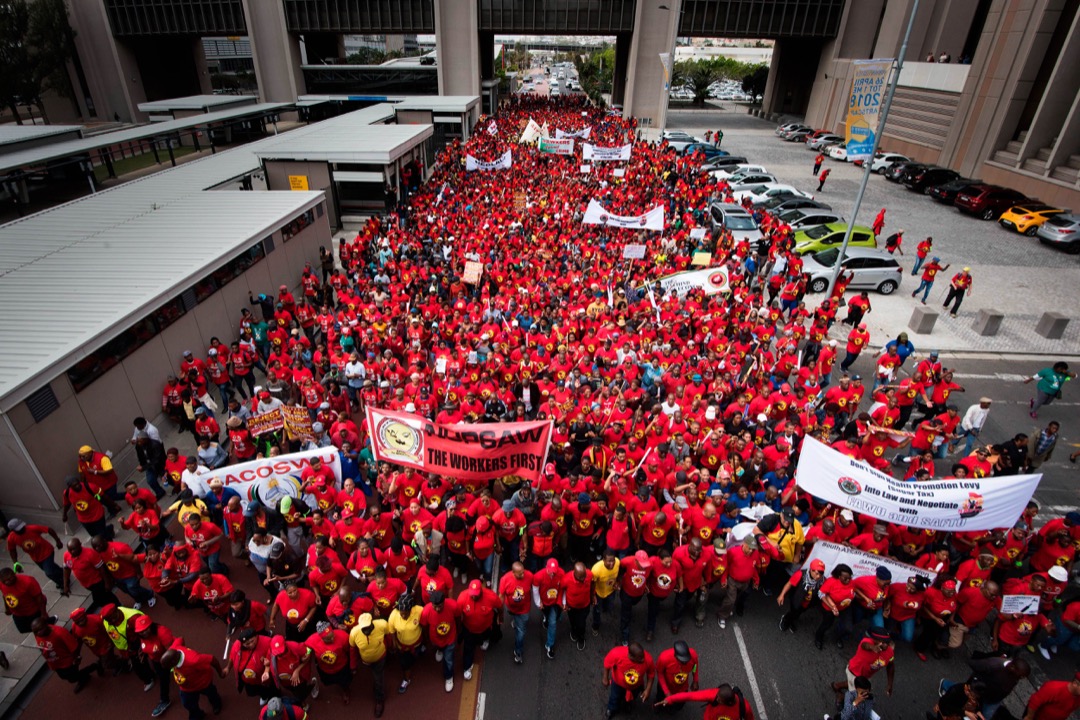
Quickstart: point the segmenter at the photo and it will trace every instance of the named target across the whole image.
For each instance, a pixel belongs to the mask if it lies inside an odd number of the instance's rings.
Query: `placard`
[[[312,427],[312,421],[307,408],[294,406],[285,406],[281,408],[284,419],[284,427],[287,435],[290,440],[314,440],[315,436]]]
[[[589,174],[591,171],[591,165],[581,165],[580,168],[580,172],[583,174]]]
[[[586,224],[598,224],[631,229],[642,229],[662,231],[664,227],[664,205],[658,205],[639,215],[626,216],[610,214],[597,200],[593,199],[588,203],[582,222]]]
[[[706,228],[692,228],[690,231],[690,239],[704,239],[707,232]]]
[[[691,263],[692,266],[708,266],[712,260],[712,254],[708,252],[694,252]]]
[[[1040,596],[1032,595],[1002,595],[1001,600],[1000,614],[1019,614],[1032,615],[1039,613],[1040,603]]]
[[[562,155],[572,155],[574,151],[574,139],[570,138],[554,140],[550,138],[542,137],[539,141],[539,149],[542,153]]]
[[[483,273],[484,267],[483,263],[476,261],[466,261],[462,278],[465,283],[471,284],[475,284],[479,282]]]
[[[264,434],[282,429],[284,426],[284,417],[279,409],[262,414],[250,417],[246,422],[247,429],[256,437]]]
[[[309,191],[309,186],[308,177],[304,175],[289,175],[288,178],[289,186],[291,191]]]
[[[445,375],[448,363],[448,358],[444,357],[436,358],[434,368],[436,373]]]
[[[623,178],[626,173],[626,168],[617,168],[612,171],[613,177],[619,178]]]
[[[644,259],[646,252],[647,246],[643,244],[626,244],[623,249],[623,259]]]

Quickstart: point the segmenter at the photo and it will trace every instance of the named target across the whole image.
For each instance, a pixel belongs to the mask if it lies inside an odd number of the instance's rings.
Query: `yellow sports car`
[[[1058,208],[1040,203],[1034,202],[1011,207],[1001,215],[998,221],[1002,227],[1028,236],[1035,236],[1039,227],[1051,217],[1064,213],[1064,209]]]

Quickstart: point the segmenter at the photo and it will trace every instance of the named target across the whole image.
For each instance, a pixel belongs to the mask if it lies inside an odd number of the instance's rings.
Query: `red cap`
[[[554,463],[548,463],[545,467],[545,474],[552,475],[556,473],[556,467]]]
[[[151,627],[152,621],[150,617],[146,615],[138,615],[133,622],[134,630],[137,632],[143,632],[147,630]]]
[[[546,565],[546,569],[549,571],[554,571],[559,569],[559,561],[555,558],[549,558]]]
[[[340,513],[340,517],[343,519],[350,518],[354,516],[353,510],[349,508],[343,508]]]
[[[479,579],[475,579],[470,582],[469,587],[469,592],[472,597],[479,597],[481,593],[482,589],[482,583]]]
[[[117,608],[116,604],[109,603],[102,608],[101,613],[101,618],[106,618],[114,612]]]
[[[946,580],[942,585],[943,590],[955,590],[958,584],[953,580]]]
[[[810,570],[824,572],[826,568],[825,563],[820,559],[814,559],[810,564]]]
[[[85,608],[79,607],[73,610],[70,614],[70,619],[74,620],[80,617],[86,616],[87,612]]]
[[[286,650],[286,643],[284,637],[280,635],[276,635],[272,638],[271,645],[271,652],[275,655],[280,655]]]
[[[635,553],[635,558],[639,565],[643,565],[650,562],[648,554],[644,550],[640,550]]]
[[[259,393],[259,397],[262,399],[268,399],[271,397],[271,393],[268,391],[264,390]]]

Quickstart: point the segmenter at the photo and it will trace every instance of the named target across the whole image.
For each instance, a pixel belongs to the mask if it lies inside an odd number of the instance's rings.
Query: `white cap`
[[[1059,582],[1068,582],[1068,573],[1062,566],[1055,566],[1049,569],[1048,574],[1051,578]]]
[[[854,518],[852,511],[848,509],[841,510],[840,516],[845,520],[852,521]]]
[[[208,355],[212,356],[216,356],[218,351],[214,348],[210,348],[208,351]]]
[[[406,404],[405,408],[405,412],[409,412],[411,413],[416,411],[416,409],[415,404],[410,402]]]

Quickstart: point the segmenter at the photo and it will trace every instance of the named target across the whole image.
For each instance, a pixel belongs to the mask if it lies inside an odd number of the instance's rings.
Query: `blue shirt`
[[[782,508],[781,498],[778,494],[771,502],[766,499],[766,493],[763,491],[754,494],[754,503],[764,503],[775,512],[780,512]]]
[[[900,364],[903,365],[906,360],[911,354],[915,352],[915,346],[909,341],[905,343],[900,343],[894,339],[885,346],[886,352],[891,349],[895,348],[900,359]]]

